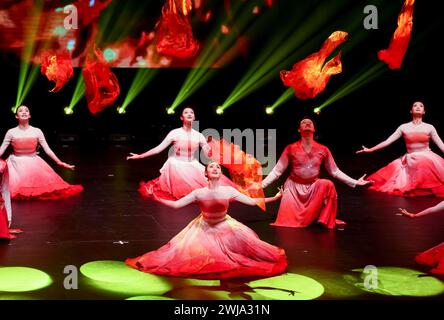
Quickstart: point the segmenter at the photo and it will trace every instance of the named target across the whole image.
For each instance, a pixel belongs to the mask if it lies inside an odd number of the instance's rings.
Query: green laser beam
[[[24,43],[24,47],[22,48],[19,75],[18,87],[16,99],[16,108],[23,102],[25,98],[24,93],[25,88],[25,84],[28,80],[31,61],[32,55],[34,51],[36,35],[38,30],[38,27],[40,23],[43,6],[43,0],[38,0],[34,1],[34,5],[28,18],[29,24],[27,31],[28,31],[25,35]],[[31,73],[30,81],[32,78],[35,82],[35,76]],[[29,92],[29,88],[27,91]]]
[[[212,77],[217,73],[214,70],[209,68],[217,59],[221,57],[226,50],[236,41],[237,37],[235,31],[225,36],[221,33],[220,28],[214,28],[209,37],[207,42],[201,51],[196,61],[196,67],[191,70],[184,82],[179,92],[171,106],[173,110],[178,107],[181,103],[195,92]],[[243,3],[238,2],[233,9],[233,17],[232,21],[236,21],[235,22],[230,29],[240,32],[245,29],[254,17],[251,14],[250,7]],[[213,45],[218,42],[217,46]]]
[[[158,69],[139,69],[136,74],[129,89],[127,94],[121,107],[122,110],[125,110],[128,106],[140,93],[154,78],[158,73]]]
[[[77,81],[75,89],[69,105],[68,108],[72,111],[77,104],[84,95],[85,91],[85,84],[82,75],[79,75],[77,79]]]
[[[294,56],[293,52],[308,39],[312,38],[311,42],[316,42],[320,39],[322,35],[313,36],[322,26],[318,21],[324,21],[323,25],[334,18],[336,14],[346,3],[343,1],[339,6],[336,2],[335,5],[323,3],[317,6],[310,15],[306,13],[301,16],[306,16],[304,28],[298,28],[292,33],[290,37],[293,41],[285,41],[286,37],[273,38],[265,47],[262,54],[253,62],[249,69],[222,105],[223,110],[227,108],[233,104],[256,90],[275,77],[276,72],[284,66]]]

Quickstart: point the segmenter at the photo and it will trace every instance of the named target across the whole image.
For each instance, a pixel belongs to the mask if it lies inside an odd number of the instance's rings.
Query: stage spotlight
[[[117,112],[120,114],[125,114],[126,112],[125,108],[124,108],[120,106],[117,108]]]
[[[224,109],[222,107],[218,107],[216,111],[216,112],[218,115],[222,115],[224,113]]]
[[[171,107],[170,107],[166,109],[167,113],[167,114],[171,115],[175,113],[175,110]]]
[[[315,113],[318,115],[320,114],[321,110],[321,108],[317,107],[318,108],[314,108],[313,111]]]
[[[65,107],[64,110],[65,114],[68,115],[72,115],[73,113],[73,109],[68,106],[69,107]]]
[[[11,112],[15,114],[18,107],[19,106],[15,106],[11,107]]]
[[[266,113],[266,114],[270,115],[274,113],[274,109],[271,107],[266,107],[265,111]]]

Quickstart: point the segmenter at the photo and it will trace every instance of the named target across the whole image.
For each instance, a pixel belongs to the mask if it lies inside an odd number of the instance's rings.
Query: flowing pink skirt
[[[407,154],[393,161],[389,164],[368,177],[367,180],[372,180],[376,182],[369,189],[397,196],[411,197],[433,195],[439,197],[444,197],[444,159],[438,155],[431,151],[422,151]]]
[[[160,198],[171,200],[178,200],[196,189],[204,187],[208,185],[208,181],[204,175],[205,167],[196,160],[190,161],[181,160],[170,156],[160,170],[160,176],[153,180],[146,182],[141,182],[138,191],[144,197],[150,198],[151,196],[148,191],[152,186],[155,194]],[[235,187],[233,182],[225,176],[221,176],[221,185],[227,185]]]
[[[285,184],[285,191],[282,197],[276,221],[271,225],[275,226],[301,228],[307,227],[315,222],[322,224],[330,229],[334,228],[336,223],[337,205],[337,194],[334,184],[329,180],[323,179],[319,179],[311,184],[300,184],[288,178]]]
[[[433,268],[429,272],[436,274],[444,274],[444,242],[424,252],[417,255],[415,259],[417,263],[426,265]]]
[[[126,264],[141,271],[161,275],[207,279],[220,279],[256,276],[272,276],[286,272],[287,262],[284,250],[260,240],[254,231],[227,215],[225,220],[216,224],[210,224],[206,222],[201,214],[196,218],[184,229],[164,246],[157,250],[149,252],[137,258],[126,260]]]
[[[7,216],[6,210],[4,206],[4,204],[0,196],[0,239],[9,239],[11,238],[9,232]]]
[[[42,200],[52,200],[68,198],[81,192],[84,188],[80,185],[71,185],[66,182],[42,159],[38,156],[19,156],[11,155],[7,160],[9,172],[9,178],[11,198],[23,200],[37,199]]]

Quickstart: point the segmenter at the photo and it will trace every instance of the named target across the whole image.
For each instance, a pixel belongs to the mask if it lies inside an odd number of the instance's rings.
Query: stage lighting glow
[[[108,48],[103,51],[104,57],[107,62],[111,62],[115,60],[117,58],[117,54],[116,51],[110,48]]]
[[[126,96],[120,108],[124,110],[127,108],[142,91],[154,78],[157,74],[159,70],[148,69],[144,68],[138,70],[133,80]]]
[[[72,39],[68,41],[67,46],[66,48],[70,51],[74,50],[76,42],[76,40],[74,39]]]
[[[279,71],[299,60],[305,55],[314,48],[319,46],[319,42],[323,40],[320,32],[318,32],[320,27],[320,20],[324,21],[332,18],[342,7],[346,5],[345,1],[337,1],[334,6],[330,3],[324,3],[315,7],[313,12],[310,14],[311,5],[302,7],[297,16],[291,18],[296,22],[301,22],[304,18],[304,28],[298,28],[292,29],[294,26],[289,25],[287,29],[282,31],[265,44],[261,49],[261,53],[252,63],[247,71],[223,103],[225,109],[254,92],[270,81],[274,80]]]
[[[87,263],[81,266],[80,271],[84,276],[90,279],[89,284],[101,290],[134,296],[142,295],[157,296],[161,296],[172,289],[172,285],[166,278],[142,272],[125,265],[125,263],[121,261],[105,261],[95,261]]]
[[[222,107],[218,107],[216,111],[216,112],[218,115],[222,115],[224,113],[224,109]]]
[[[171,115],[175,113],[175,112],[174,108],[170,107],[166,109],[167,113],[167,114]]]
[[[357,269],[351,270],[356,274],[343,276],[347,282],[364,291],[381,295],[396,296],[423,297],[434,296],[439,295],[444,293],[444,283],[437,278],[419,271],[397,267],[383,267],[385,266],[375,268],[375,282],[377,282],[373,288],[373,283],[369,282],[372,286],[366,285],[366,281],[367,277],[371,277],[371,274],[365,273],[363,269]]]
[[[67,31],[63,26],[56,26],[53,31],[54,35],[58,35],[58,36],[62,37],[66,35]]]
[[[175,300],[175,299],[167,297],[159,296],[152,296],[146,295],[148,296],[137,296],[125,299],[128,300]]]
[[[32,56],[34,52],[36,41],[35,41],[43,7],[43,1],[36,1],[35,5],[34,5],[30,14],[29,25],[27,25],[24,46],[22,51],[19,75],[18,87],[16,99],[16,105],[21,105],[25,99],[36,79],[40,69],[40,67],[35,65],[31,67],[32,63]]]
[[[221,27],[213,29],[208,39],[214,39],[208,42],[202,49],[195,63],[195,68],[192,68],[184,82],[172,104],[172,108],[176,108],[195,92],[211,79],[217,72],[210,67],[217,65],[219,60],[234,47],[237,46],[238,36],[235,32],[230,32]],[[251,14],[251,6],[238,0],[232,9],[232,15],[231,19],[233,22],[230,29],[241,31],[248,27],[252,28],[251,21],[257,17]],[[223,34],[224,30],[228,32],[227,34]],[[218,46],[214,46],[216,42]]]
[[[70,115],[73,114],[73,109],[69,107],[66,107],[65,106],[64,111],[66,115]]]
[[[52,280],[50,276],[44,272],[36,269],[25,267],[0,267],[0,291],[9,292],[25,292],[38,290],[47,287],[52,284]]]
[[[311,300],[320,297],[324,292],[324,288],[322,284],[311,278],[297,274],[291,273],[287,273],[279,276],[252,281],[246,284],[256,293],[268,299],[285,300]]]
[[[118,107],[117,110],[118,113],[121,114],[125,114],[126,112],[125,108],[121,107]]]
[[[313,111],[314,113],[319,115],[321,111],[321,108],[319,107],[317,107],[313,109]]]
[[[266,114],[270,115],[274,113],[274,109],[271,107],[266,107],[265,111],[266,113]]]

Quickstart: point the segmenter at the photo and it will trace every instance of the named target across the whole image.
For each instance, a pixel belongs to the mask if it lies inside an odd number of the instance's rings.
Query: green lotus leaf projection
[[[396,296],[425,297],[439,295],[444,293],[444,283],[438,279],[432,276],[422,272],[410,269],[395,267],[372,267],[370,268],[352,270],[355,274],[344,276],[345,280],[364,291],[383,295]]]
[[[26,292],[38,290],[46,287],[52,284],[52,280],[50,276],[44,272],[36,269],[25,267],[0,267],[0,291],[9,292]]]

